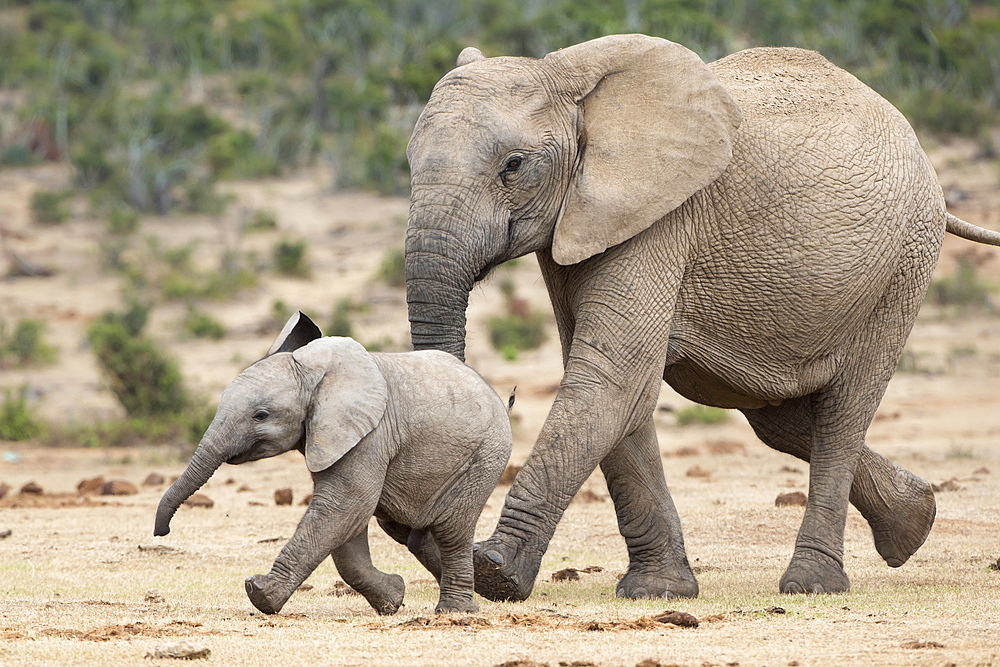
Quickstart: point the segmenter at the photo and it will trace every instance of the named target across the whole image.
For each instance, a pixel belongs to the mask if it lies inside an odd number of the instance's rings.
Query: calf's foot
[[[804,547],[797,547],[790,563],[779,583],[780,592],[788,594],[819,593],[842,593],[850,590],[850,583],[841,562],[824,552]]]

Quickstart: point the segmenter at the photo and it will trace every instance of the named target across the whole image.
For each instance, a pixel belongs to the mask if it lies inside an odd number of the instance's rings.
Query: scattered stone
[[[778,614],[776,615],[786,614],[786,610],[784,608],[777,606],[770,606],[772,607],[767,607],[763,610],[769,614]]]
[[[131,482],[124,480],[111,480],[104,483],[101,489],[101,495],[113,495],[117,496],[126,495],[134,495],[138,493],[138,488]]]
[[[728,455],[746,452],[746,447],[743,442],[722,439],[717,440],[709,441],[706,446],[710,454],[717,455]]]
[[[200,493],[195,493],[186,500],[184,501],[183,505],[192,507],[211,508],[214,506],[214,501],[205,495]]]
[[[42,487],[35,482],[31,481],[22,486],[20,490],[20,494],[27,495],[42,495],[44,492]]]
[[[780,494],[775,498],[775,507],[790,506],[794,506],[805,507],[807,504],[807,495],[799,490],[794,492]]]
[[[959,484],[958,479],[954,477],[939,484],[932,484],[932,489],[935,493],[939,492],[961,491],[964,487]]]
[[[494,667],[549,667],[548,663],[542,663],[528,659],[523,660],[519,659],[498,664]]]
[[[253,489],[247,485],[243,484],[238,487],[236,491],[237,493],[252,492]]]
[[[990,470],[984,466],[979,468],[974,471],[973,471],[972,475],[988,475],[990,474]]]
[[[314,586],[310,584],[304,583],[303,583],[295,590],[304,592],[309,591],[314,589]]]
[[[143,486],[160,486],[166,483],[166,478],[162,474],[154,472],[150,472],[146,477],[142,483]]]
[[[313,498],[313,494],[309,493],[300,501],[300,505],[305,506],[307,506],[311,504]]]
[[[696,456],[701,453],[697,448],[689,446],[685,446],[678,449],[673,452],[673,456],[680,457],[687,457]]]
[[[5,539],[11,536],[12,534],[12,530],[10,529],[7,529],[0,531],[0,539]]]
[[[96,495],[100,494],[105,482],[105,478],[99,475],[98,476],[81,480],[77,485],[77,492],[81,495]]]
[[[291,488],[283,488],[275,490],[274,495],[275,505],[282,506],[291,505],[293,501],[293,494]]]
[[[901,648],[908,649],[945,648],[944,644],[934,641],[927,641],[909,640],[901,644]]]
[[[252,500],[248,502],[248,506],[262,507],[267,505],[266,504],[262,502],[254,500]]]
[[[673,610],[667,610],[652,618],[659,623],[671,624],[681,627],[699,627],[699,622],[697,618],[691,614],[686,612]]]
[[[780,468],[778,472],[793,474],[802,474],[802,470],[791,466],[785,465]]]
[[[152,652],[146,654],[145,657],[149,659],[183,659],[187,660],[200,659],[207,659],[210,655],[210,649],[184,641],[171,642],[158,645]]]
[[[231,478],[227,478],[223,484],[226,485],[232,485],[236,484],[236,480],[234,478],[230,477]]]
[[[143,601],[156,604],[163,603],[165,600],[162,594],[156,589],[150,589],[146,591]]]
[[[685,474],[687,477],[707,479],[711,476],[711,472],[702,468],[699,465],[695,465],[687,470]]]
[[[0,483],[0,499],[4,498],[9,492],[11,487],[5,483]]]
[[[991,570],[996,571],[1000,571],[1000,558],[996,558],[998,559],[994,562],[990,563],[988,567]],[[4,531],[9,534],[10,531]]]
[[[258,544],[273,543],[279,542],[283,538],[279,536],[280,537],[265,538],[257,541]]]
[[[513,464],[509,464],[505,469],[498,481],[498,486],[510,486],[513,482],[517,474],[521,470],[521,466]]]

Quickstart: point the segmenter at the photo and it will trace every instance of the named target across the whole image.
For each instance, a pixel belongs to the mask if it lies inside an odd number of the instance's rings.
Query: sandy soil
[[[167,538],[151,537],[153,512],[163,486],[141,487],[137,495],[78,497],[76,482],[96,475],[140,484],[150,471],[176,475],[185,465],[170,448],[55,450],[1,442],[0,480],[12,489],[0,503],[0,563],[0,664],[125,664],[139,661],[159,643],[181,639],[209,646],[215,664],[261,663],[375,665],[499,664],[509,660],[631,666],[645,659],[683,665],[1000,664],[1000,572],[992,568],[1000,552],[1000,318],[945,318],[927,308],[908,343],[916,371],[896,375],[869,434],[870,446],[945,489],[938,493],[938,520],[925,546],[902,569],[890,570],[878,558],[863,519],[852,509],[848,520],[846,564],[854,589],[847,595],[788,597],[775,593],[801,518],[801,507],[774,507],[777,493],[808,490],[808,467],[761,445],[737,413],[722,426],[677,427],[672,412],[688,402],[664,388],[656,415],[665,471],[685,527],[688,552],[702,587],[698,600],[625,602],[614,598],[614,584],[628,563],[603,481],[595,474],[569,509],[549,549],[533,597],[521,604],[482,603],[477,615],[406,622],[432,616],[437,586],[409,555],[374,528],[372,549],[379,567],[401,574],[408,584],[406,605],[396,617],[378,618],[360,597],[328,595],[338,578],[330,562],[320,567],[277,617],[256,614],[243,593],[242,578],[266,570],[304,511],[297,501],[309,491],[309,478],[297,454],[220,470],[205,489],[215,507],[181,509]],[[293,178],[231,185],[238,202],[222,218],[182,217],[143,220],[141,233],[172,245],[198,240],[197,261],[210,267],[225,246],[267,254],[277,238],[309,238],[312,278],[290,279],[264,274],[260,286],[228,302],[200,304],[229,326],[230,335],[217,343],[186,338],[180,331],[185,305],[165,302],[156,308],[149,330],[177,357],[192,388],[213,400],[236,374],[265,351],[273,334],[261,331],[277,298],[325,323],[336,300],[349,296],[368,305],[353,316],[357,339],[406,345],[405,295],[373,279],[384,250],[401,245],[407,207],[405,200],[329,192],[328,175],[320,169]],[[56,269],[54,276],[0,282],[0,319],[41,318],[60,356],[56,365],[0,371],[0,388],[29,384],[41,416],[54,422],[91,421],[121,414],[86,348],[86,323],[120,302],[120,279],[99,269],[103,222],[89,218],[84,201],[74,202],[74,220],[54,229],[29,223],[28,200],[35,189],[63,187],[70,176],[59,166],[0,172],[0,247]],[[562,375],[555,336],[539,349],[507,362],[488,346],[483,319],[501,307],[497,279],[471,297],[468,360],[504,395],[516,384],[514,463],[526,458]],[[1000,230],[1000,173],[995,162],[976,161],[971,144],[948,144],[931,151],[954,213],[972,222]],[[950,270],[959,255],[968,255],[987,278],[1000,283],[1000,252],[949,237],[939,269]],[[502,271],[515,281],[519,296],[548,311],[546,296],[532,257]],[[240,236],[239,224],[256,206],[274,210],[280,226],[276,232]],[[681,609],[702,620],[698,628],[683,628],[647,620],[665,609]],[[495,493],[480,522],[479,536],[488,535],[502,505],[503,487]],[[569,583],[550,581],[557,569],[602,567]],[[286,486],[294,489],[296,505],[277,508],[272,491]],[[40,497],[16,493],[31,480],[44,488]]]

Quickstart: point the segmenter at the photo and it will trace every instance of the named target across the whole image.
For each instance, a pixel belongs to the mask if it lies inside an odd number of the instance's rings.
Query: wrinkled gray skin
[[[343,580],[363,595],[380,615],[396,613],[404,596],[403,578],[377,570],[371,562],[366,528],[373,514],[389,535],[408,547],[441,583],[437,612],[474,611],[479,607],[473,598],[472,542],[475,523],[506,464],[512,446],[506,406],[482,377],[450,355],[432,351],[372,355],[350,338],[320,338],[319,329],[301,312],[290,320],[267,356],[241,373],[223,393],[218,410],[186,470],[163,495],[157,511],[154,535],[167,535],[170,521],[180,504],[204,484],[222,463],[240,464],[297,449],[303,451],[314,482],[313,498],[291,539],[280,552],[269,574],[249,577],[244,585],[255,608],[267,614],[277,613],[292,594],[325,558],[331,555]]]
[[[503,261],[535,251],[552,301],[563,350],[565,374],[536,445],[509,492],[496,532],[476,550],[476,591],[491,599],[521,600],[530,595],[543,553],[566,506],[597,465],[602,466],[631,562],[616,590],[619,597],[694,596],[699,590],[686,556],[679,519],[665,484],[652,415],[661,380],[699,403],[741,410],[765,444],[810,462],[809,500],[789,565],[778,585],[786,593],[847,591],[843,538],[849,500],[871,524],[877,549],[890,566],[900,566],[924,542],[934,520],[935,505],[930,485],[865,447],[864,438],[923,298],[945,231],[996,245],[1000,236],[947,215],[937,177],[905,119],[877,94],[818,54],[796,49],[750,49],[705,66],[692,51],[663,40],[635,35],[606,37],[558,51],[542,59],[488,58],[470,47],[436,86],[414,130],[408,150],[412,191],[406,243],[407,298],[414,347],[442,349],[464,359],[466,305],[472,285]]]

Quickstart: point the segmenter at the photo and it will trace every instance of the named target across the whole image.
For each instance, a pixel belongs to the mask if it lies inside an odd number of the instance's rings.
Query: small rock
[[[77,492],[81,495],[95,495],[100,494],[105,482],[105,478],[101,475],[94,477],[81,480],[77,485]]]
[[[20,494],[39,495],[43,495],[43,488],[35,482],[31,481],[22,486],[20,490]]]
[[[145,658],[158,659],[184,659],[188,660],[199,659],[207,659],[210,655],[210,649],[184,641],[171,642],[158,645],[152,652],[146,654]]]
[[[673,610],[669,610],[653,617],[655,621],[662,623],[676,625],[680,627],[698,627],[699,623],[698,619],[690,613]]]
[[[237,488],[236,492],[238,493],[251,492],[253,489],[247,485],[246,484],[242,484]]]
[[[11,487],[5,483],[0,483],[0,499],[4,498],[9,492]]]
[[[135,484],[125,480],[111,480],[104,483],[101,489],[101,495],[113,495],[117,496],[126,495],[134,495],[138,493],[138,489]]]
[[[147,476],[142,483],[143,486],[160,486],[166,483],[166,479],[162,474],[154,472],[150,472]]]
[[[687,477],[708,479],[711,475],[711,472],[702,468],[698,465],[695,465],[687,470],[685,474]]]
[[[283,488],[275,490],[274,495],[275,505],[282,506],[291,505],[293,501],[293,493],[291,488]]]
[[[799,490],[794,492],[780,494],[775,498],[775,507],[790,506],[798,506],[805,507],[807,504],[807,495]]]
[[[401,627],[426,626],[430,625],[430,619],[426,617],[418,616],[406,621],[399,623],[400,628]]]
[[[567,568],[557,571],[552,574],[551,579],[553,582],[572,581],[580,580],[579,572],[576,568]]]
[[[989,564],[988,568],[991,570],[996,571],[1000,571],[1000,558],[996,558],[998,559],[994,562]],[[9,533],[9,531],[5,532]]]
[[[234,478],[230,477],[225,480],[224,485],[232,485],[236,484],[236,480]]]
[[[11,536],[12,534],[12,530],[10,529],[7,529],[0,531],[0,539],[5,539]]]
[[[973,471],[972,475],[988,475],[990,474],[990,470],[984,466],[979,468],[974,471]]]
[[[165,600],[161,593],[156,589],[150,589],[146,591],[144,597],[144,601],[152,603],[163,603]]]
[[[214,506],[214,501],[205,495],[200,493],[195,493],[186,500],[184,501],[183,505],[192,507],[211,508]]]
[[[303,583],[295,590],[306,592],[304,591],[309,591],[314,589],[314,586],[310,584],[304,583]]]
[[[313,498],[313,494],[309,493],[304,497],[300,503],[300,505],[305,506],[307,506],[311,504]]]
[[[706,446],[710,454],[715,455],[726,455],[746,452],[746,447],[742,442],[731,440],[720,439],[718,440],[709,441]]]

